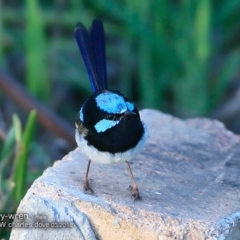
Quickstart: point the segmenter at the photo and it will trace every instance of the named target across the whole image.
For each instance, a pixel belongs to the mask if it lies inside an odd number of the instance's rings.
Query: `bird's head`
[[[118,92],[108,91],[103,91],[101,92],[95,93],[89,98],[87,100],[84,104],[80,110],[79,118],[84,125],[90,130],[95,131],[98,133],[103,133],[111,129],[120,124],[127,124],[128,119],[132,118],[138,121],[140,119],[138,111],[132,102],[129,100],[122,94]]]

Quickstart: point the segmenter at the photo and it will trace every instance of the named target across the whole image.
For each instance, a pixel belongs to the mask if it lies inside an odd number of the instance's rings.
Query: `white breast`
[[[146,124],[143,124],[144,128],[144,134],[141,139],[135,147],[124,152],[118,153],[113,154],[108,152],[103,152],[98,150],[94,147],[87,144],[87,142],[77,130],[75,132],[75,137],[77,144],[81,150],[91,161],[99,163],[108,164],[118,163],[122,162],[129,161],[139,153],[143,147],[146,141],[147,135],[147,129],[145,125]]]

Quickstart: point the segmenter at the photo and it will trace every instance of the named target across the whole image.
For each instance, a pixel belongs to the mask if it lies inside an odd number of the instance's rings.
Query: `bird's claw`
[[[83,189],[85,194],[93,195],[94,193],[94,192],[91,187],[90,187],[88,182],[84,182]]]
[[[129,186],[128,190],[129,189],[131,193],[131,197],[135,200],[134,201],[138,200],[142,200],[142,198],[139,194],[139,191],[137,187],[135,187]]]

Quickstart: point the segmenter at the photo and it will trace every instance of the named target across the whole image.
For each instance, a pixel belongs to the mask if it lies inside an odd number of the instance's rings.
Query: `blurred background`
[[[135,102],[139,109],[146,108],[154,108],[181,118],[206,117],[220,120],[233,132],[240,134],[240,1],[236,0],[160,0],[137,1],[111,0],[25,0],[21,1],[7,0],[0,0],[0,213],[11,213],[15,211],[30,184],[49,166],[75,148],[74,135],[74,122],[82,104],[91,93],[90,84],[74,36],[74,29],[78,21],[83,22],[88,28],[95,17],[103,20],[105,28],[107,45],[107,66],[110,89],[119,90]],[[0,227],[0,238],[7,239],[9,235],[9,229]]]

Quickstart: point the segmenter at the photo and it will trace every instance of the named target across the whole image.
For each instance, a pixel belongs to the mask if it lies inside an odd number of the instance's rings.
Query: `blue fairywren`
[[[84,189],[85,193],[93,194],[93,191],[89,185],[88,177],[91,161],[99,163],[111,164],[115,163],[126,162],[134,186],[130,188],[133,199],[140,199],[139,191],[130,167],[129,162],[142,148],[146,139],[146,130],[144,125],[141,121],[139,113],[137,109],[131,101],[118,91],[112,91],[108,90],[106,68],[105,45],[105,38],[103,25],[100,20],[94,20],[89,32],[82,23],[78,24],[75,30],[75,37],[87,70],[93,92],[94,92],[85,102],[81,108],[76,123],[76,129],[75,138],[78,145],[82,151],[89,159],[86,173],[84,181]]]

